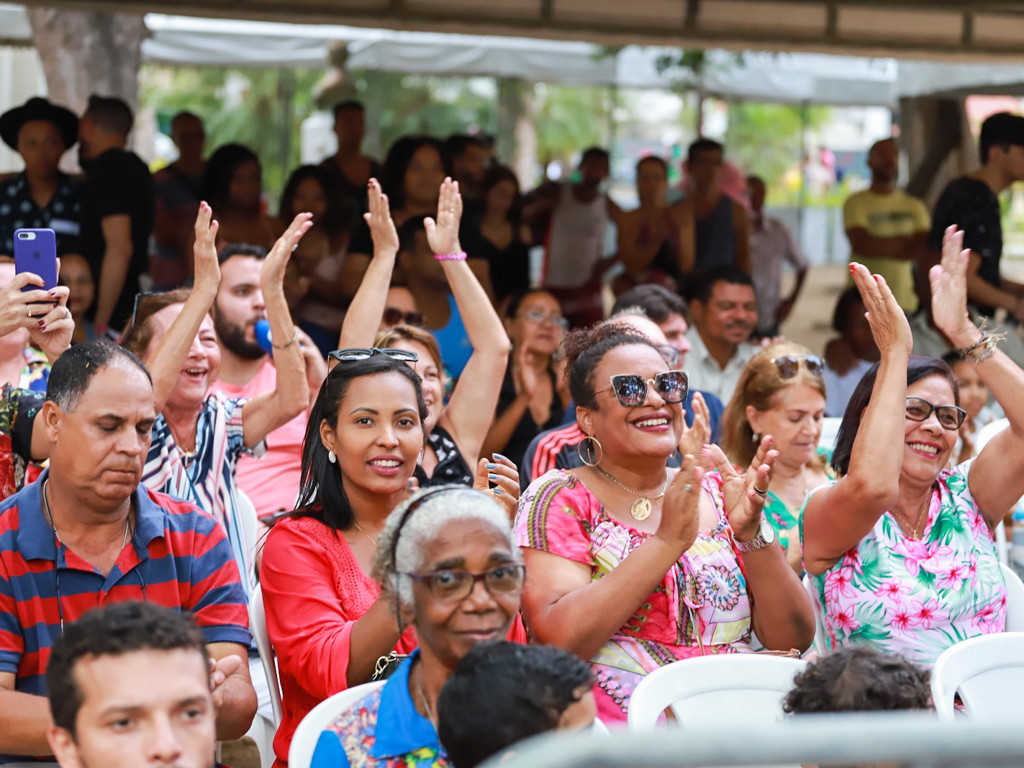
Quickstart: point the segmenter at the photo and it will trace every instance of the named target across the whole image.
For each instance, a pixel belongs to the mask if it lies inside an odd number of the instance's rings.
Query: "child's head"
[[[958,381],[960,405],[966,411],[971,420],[976,419],[989,398],[989,391],[979,375],[976,364],[968,360],[964,360],[956,350],[952,350],[944,355],[942,359],[950,365]]]
[[[932,709],[929,672],[917,667],[899,655],[884,655],[870,648],[847,648],[819,659],[808,666],[806,670],[795,678],[793,689],[786,696],[782,706],[786,712],[796,714],[861,711]]]
[[[493,755],[526,738],[551,730],[579,730],[593,723],[596,711],[592,690],[593,680],[589,665],[576,656],[553,646],[527,645],[501,641],[477,645],[466,654],[442,689],[438,701],[438,733],[454,768],[472,768]]]

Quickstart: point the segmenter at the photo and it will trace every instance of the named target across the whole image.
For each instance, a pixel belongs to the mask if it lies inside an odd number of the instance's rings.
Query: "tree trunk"
[[[524,190],[532,188],[537,182],[535,171],[537,158],[536,101],[533,84],[519,79],[507,78],[499,78],[498,83],[498,132],[496,138],[496,157],[512,158],[511,166],[517,175]]]
[[[138,74],[141,62],[141,43],[147,33],[142,14],[84,12],[53,8],[28,6],[27,11],[32,28],[34,41],[46,76],[49,99],[81,115],[91,94],[121,97],[136,112],[138,103]]]

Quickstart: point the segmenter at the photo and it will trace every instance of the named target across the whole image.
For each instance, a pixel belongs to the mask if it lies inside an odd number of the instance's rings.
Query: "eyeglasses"
[[[946,430],[953,431],[959,429],[967,416],[967,411],[955,405],[934,405],[920,397],[906,396],[906,418],[916,422],[925,422],[934,411],[940,424]]]
[[[680,357],[680,353],[678,349],[670,345],[655,345],[655,347],[669,366],[673,368],[679,364]]]
[[[446,569],[427,573],[403,573],[399,574],[426,585],[434,597],[448,601],[460,601],[469,597],[478,582],[482,581],[486,589],[493,595],[504,594],[521,591],[525,575],[525,566],[521,564],[502,564],[481,573],[472,573],[467,571]]]
[[[402,324],[417,326],[422,326],[424,322],[424,317],[421,313],[415,312],[405,312],[398,308],[394,307],[385,307],[382,317],[385,324],[391,326]]]
[[[127,329],[130,329],[135,327],[140,306],[147,300],[154,297],[162,295],[164,291],[144,291],[136,293],[134,300],[132,313],[129,325],[128,324]]]
[[[351,362],[364,360],[378,354],[386,356],[392,359],[404,362],[418,362],[418,354],[412,351],[393,348],[348,348],[330,352],[328,356],[339,362]]]
[[[797,375],[801,361],[809,373],[820,378],[824,371],[824,363],[822,359],[815,355],[808,355],[801,357],[795,355],[787,354],[772,359],[771,361],[776,367],[781,378],[786,379],[792,378]]]
[[[688,392],[688,381],[687,374],[683,371],[675,370],[657,374],[653,379],[648,379],[638,374],[621,374],[610,377],[611,385],[608,389],[612,390],[621,405],[625,407],[638,407],[645,403],[647,396],[649,384],[653,384],[660,397],[667,403],[679,403],[686,399]]]
[[[527,311],[522,313],[521,317],[536,323],[540,324],[548,322],[564,330],[568,328],[568,320],[564,316],[558,315],[550,315],[537,311]]]

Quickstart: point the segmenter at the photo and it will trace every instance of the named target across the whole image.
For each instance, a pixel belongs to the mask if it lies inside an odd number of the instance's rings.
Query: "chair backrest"
[[[670,707],[682,729],[698,728],[705,725],[727,722],[772,723],[782,716],[782,699],[792,687],[794,677],[806,668],[807,663],[799,659],[761,654],[724,654],[678,661],[652,672],[637,686],[630,699],[627,725],[631,731],[653,731],[662,712]]]
[[[838,432],[842,419],[841,417],[824,417],[822,420],[822,429],[819,441],[818,447],[826,449],[830,451],[834,449]]]
[[[1024,632],[1024,583],[1012,568],[1005,564],[1001,564],[1001,568],[1004,578],[1007,594],[1006,619],[1005,631],[1010,632]]]
[[[251,594],[248,608],[250,627],[258,650],[269,688],[272,712],[275,726],[280,726],[282,714],[282,697],[275,655],[269,637],[267,628],[265,608],[262,596],[262,587],[258,583]]]
[[[958,693],[968,717],[998,719],[1016,711],[1020,691],[1024,689],[1024,632],[1006,632],[975,637],[953,645],[940,655],[932,670],[931,687],[934,706],[940,719],[951,721],[955,718],[954,697]]]
[[[289,750],[288,761],[289,768],[309,768],[320,735],[336,716],[370,692],[384,685],[386,681],[382,680],[352,687],[333,695],[313,708],[300,722],[294,733]]]
[[[810,598],[815,620],[815,624],[814,647],[820,657],[829,653],[825,637],[824,627],[821,612],[821,607],[818,601],[817,593],[815,585],[811,581],[809,575],[805,574],[802,579],[803,586]]]

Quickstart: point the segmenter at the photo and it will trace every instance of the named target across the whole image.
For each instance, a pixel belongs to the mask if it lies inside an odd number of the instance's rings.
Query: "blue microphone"
[[[272,342],[272,336],[269,323],[266,319],[260,319],[255,323],[254,332],[256,341],[260,348],[271,354],[273,349]]]

